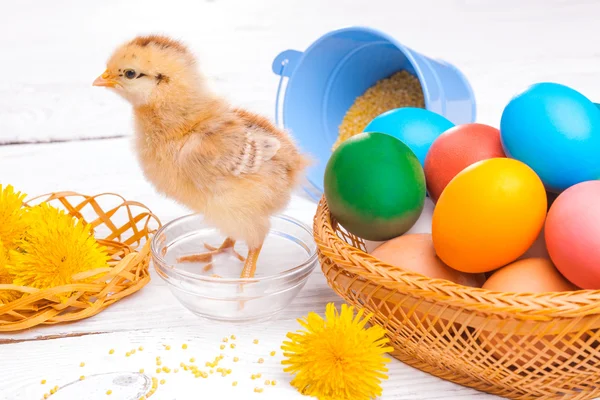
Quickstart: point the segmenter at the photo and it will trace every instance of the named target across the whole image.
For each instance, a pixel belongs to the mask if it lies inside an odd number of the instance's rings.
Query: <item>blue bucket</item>
[[[443,61],[430,59],[402,45],[386,34],[370,28],[352,27],[327,33],[316,41],[304,52],[293,50],[285,50],[275,58],[272,69],[281,79],[277,93],[275,118],[278,125],[290,131],[298,141],[302,150],[311,155],[317,162],[308,170],[305,190],[317,201],[323,193],[323,181],[325,166],[331,154],[331,149],[338,136],[338,128],[345,114],[356,98],[377,82],[401,70],[405,70],[418,78],[423,89],[426,109],[444,116],[455,124],[474,123],[476,110],[474,95],[466,78],[457,68]],[[282,87],[286,77],[288,84]]]

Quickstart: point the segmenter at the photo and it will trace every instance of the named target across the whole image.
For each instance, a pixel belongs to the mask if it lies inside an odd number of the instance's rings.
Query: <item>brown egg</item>
[[[529,258],[514,262],[500,269],[490,276],[483,286],[484,289],[502,292],[527,293],[538,293],[549,292],[572,291],[579,289],[565,279],[554,266],[550,260],[545,258]]]
[[[494,272],[484,284],[482,288],[498,292],[529,293],[558,292],[579,290],[575,286],[565,279],[554,266],[551,261],[545,258],[529,258],[514,262]],[[564,344],[560,343],[554,348],[546,344],[554,341],[555,335],[545,335],[542,341],[536,341],[534,332],[528,337],[513,334],[509,336],[502,333],[493,334],[485,330],[480,333],[479,339],[487,351],[492,352],[493,358],[502,359],[504,363],[521,367],[530,362],[542,352],[547,355],[532,363],[531,367],[539,367],[552,357],[556,360],[557,365],[565,361],[567,357],[575,353],[571,348],[566,349]],[[534,322],[525,322],[519,326],[522,332],[533,329]],[[496,325],[491,319],[485,327],[502,326],[501,320]],[[530,341],[535,341],[535,345],[531,345]],[[531,324],[531,328],[526,327]]]
[[[389,264],[406,270],[418,273],[430,278],[443,279],[467,286],[480,287],[485,280],[484,274],[470,274],[457,271],[447,266],[435,254],[431,233],[418,233],[416,234],[406,234],[391,240],[379,246],[373,251],[372,255]],[[423,338],[429,336],[432,340],[444,332],[447,337],[460,330],[459,324],[454,323],[455,329],[445,329],[450,322],[427,312],[433,304],[427,302],[423,302],[415,308],[415,302],[421,302],[418,298],[405,299],[402,295],[396,298],[392,297],[386,301],[386,307],[379,307],[388,320],[396,320],[402,326],[408,326],[415,334]]]
[[[436,255],[434,248],[431,234],[425,233],[403,235],[393,239],[377,247],[371,254],[386,263],[406,270],[418,273],[430,278],[435,278],[448,280],[465,286],[480,287],[485,280],[484,274],[472,274],[460,272],[453,269],[444,264]]]

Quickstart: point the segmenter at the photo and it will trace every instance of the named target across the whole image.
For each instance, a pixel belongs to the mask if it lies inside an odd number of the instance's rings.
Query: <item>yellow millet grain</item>
[[[42,386],[44,383],[45,385],[47,381],[44,379],[42,380],[41,381]]]
[[[225,349],[225,345],[220,345],[220,349],[223,350]]]
[[[112,390],[108,389],[110,390],[107,390],[106,395],[111,395],[112,394]]]
[[[109,354],[112,354],[110,355],[114,354],[115,350],[114,349],[110,349],[109,352]]]
[[[182,344],[182,349],[184,349],[184,350],[188,348],[188,345],[186,344]]]
[[[231,343],[230,346],[233,350],[236,346],[234,343]]]
[[[333,147],[333,151],[345,140],[357,134],[361,133],[364,129],[374,118],[387,111],[398,108],[405,107],[411,107],[424,108],[425,106],[422,88],[418,79],[406,71],[400,71],[387,78],[381,80],[375,83],[375,85],[366,90],[364,94],[356,98],[352,105],[347,111],[339,128],[339,136]]]
[[[271,351],[270,354],[271,356],[275,356],[276,355],[276,351]]]
[[[274,380],[272,380],[271,383],[272,386],[275,386],[276,385],[276,381]]]
[[[237,386],[238,384],[238,382],[237,381],[233,381],[232,384],[232,386]]]
[[[233,341],[234,339],[235,341],[236,337],[235,335],[231,335],[230,337]]]

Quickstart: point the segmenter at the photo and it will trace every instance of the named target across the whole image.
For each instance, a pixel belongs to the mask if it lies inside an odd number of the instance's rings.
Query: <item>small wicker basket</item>
[[[62,192],[41,196],[27,201],[26,206],[30,206],[44,202],[65,210],[70,214],[91,224],[97,241],[107,247],[112,260],[105,272],[91,283],[76,283],[43,290],[15,285],[0,285],[0,290],[13,290],[24,292],[25,296],[6,304],[0,304],[0,332],[8,332],[22,330],[42,324],[54,324],[79,320],[93,316],[117,301],[138,291],[150,281],[149,269],[150,251],[150,235],[160,227],[160,221],[147,207],[140,203],[126,200],[117,194],[103,194],[88,196],[70,192]],[[66,301],[61,301],[58,295],[72,293]]]
[[[583,291],[559,293],[527,294],[498,293],[480,289],[466,287],[444,280],[432,279],[386,264],[367,254],[362,240],[344,230],[332,217],[324,197],[318,207],[314,222],[314,233],[322,269],[330,285],[345,301],[374,313],[373,322],[385,328],[394,348],[392,355],[405,363],[441,378],[486,392],[514,399],[591,399],[600,396],[600,291]]]

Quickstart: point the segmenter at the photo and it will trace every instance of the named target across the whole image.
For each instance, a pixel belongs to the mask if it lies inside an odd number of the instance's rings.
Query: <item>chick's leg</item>
[[[216,248],[205,243],[204,246],[209,251],[204,253],[194,254],[180,257],[176,260],[179,262],[207,262],[211,261],[213,256],[227,251],[231,249],[234,255],[241,261],[245,261],[245,258],[235,251],[234,247],[236,241],[229,237],[225,239],[225,240],[220,247]]]
[[[250,278],[254,277],[256,269],[256,265],[260,252],[262,248],[262,243],[260,246],[249,249],[247,257],[241,274],[241,278]]]

